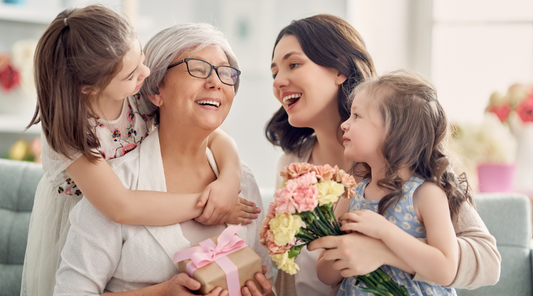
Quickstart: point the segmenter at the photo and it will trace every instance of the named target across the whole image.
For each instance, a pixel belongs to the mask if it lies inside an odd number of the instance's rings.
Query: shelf
[[[33,126],[25,132],[24,131],[27,125],[31,119],[31,115],[30,117],[19,115],[12,115],[0,114],[0,133],[14,133],[12,134],[21,133],[27,133],[36,135],[41,133],[41,129],[40,124]]]
[[[48,24],[54,19],[58,12],[53,10],[45,11],[32,9],[22,5],[0,3],[0,21],[8,21],[29,23],[42,24]]]

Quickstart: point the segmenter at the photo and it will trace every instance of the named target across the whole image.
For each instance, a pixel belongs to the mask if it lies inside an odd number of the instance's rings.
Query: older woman
[[[155,111],[157,126],[138,149],[114,162],[114,169],[127,187],[134,189],[164,191],[184,194],[184,203],[196,199],[201,191],[218,176],[215,160],[207,147],[208,137],[225,119],[231,107],[235,93],[238,89],[240,72],[235,56],[221,32],[206,24],[185,24],[171,27],[160,32],[149,41],[145,49],[147,66],[151,69],[152,74],[142,87],[142,99],[149,98]],[[186,295],[193,289],[199,288],[199,283],[182,274],[176,275],[179,271],[173,261],[174,252],[187,248],[224,230],[226,225],[205,226],[192,220],[182,223],[163,227],[120,225],[109,220],[94,208],[87,200],[83,199],[72,211],[70,217],[72,225],[62,255],[62,262],[58,274],[54,295],[90,295],[108,292],[124,292],[155,295]],[[272,270],[266,249],[258,244],[258,235],[262,216],[236,233],[262,257],[264,275],[259,273],[255,275],[265,293],[271,292]],[[262,204],[258,188],[250,169],[242,164],[241,187],[243,196],[259,205]],[[246,295],[261,295],[252,281],[248,281],[242,292]],[[221,293],[220,289],[215,289],[211,294]]]

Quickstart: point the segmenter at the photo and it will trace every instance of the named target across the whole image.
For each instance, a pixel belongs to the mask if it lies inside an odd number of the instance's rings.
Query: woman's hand
[[[240,184],[239,180],[235,180],[230,178],[224,179],[221,177],[214,181],[205,188],[201,195],[197,204],[198,207],[205,207],[204,211],[199,217],[195,218],[196,221],[204,225],[217,225],[225,222],[233,212],[235,205],[238,201],[238,195],[240,191]]]
[[[234,208],[233,212],[231,214],[225,222],[229,224],[241,224],[245,225],[250,224],[253,220],[258,218],[258,214],[262,210],[258,207],[257,207],[255,203],[246,199],[242,197],[239,197],[237,204]]]
[[[393,254],[389,248],[381,241],[358,233],[352,233],[338,236],[328,236],[317,239],[309,244],[308,249],[312,251],[320,248],[325,249],[322,255],[323,260],[334,261],[332,265],[333,269],[339,271],[343,277],[348,277],[362,275],[372,272],[387,262],[388,258]]]
[[[163,283],[164,287],[161,295],[168,296],[178,296],[197,295],[191,292],[200,289],[201,285],[198,281],[190,277],[185,273],[180,273],[175,275],[169,280]],[[224,296],[228,295],[228,292],[219,287],[214,288],[207,296]]]
[[[262,265],[262,275],[261,273],[257,273],[255,274],[255,278],[257,281],[261,286],[263,293],[260,292],[253,281],[250,280],[246,282],[246,286],[242,288],[242,295],[247,296],[253,295],[254,296],[259,296],[268,295],[272,293],[272,285],[269,280],[265,277],[266,271],[266,266]]]

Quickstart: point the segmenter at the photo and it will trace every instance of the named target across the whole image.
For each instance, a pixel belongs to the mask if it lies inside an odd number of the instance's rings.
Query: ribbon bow
[[[200,246],[190,248],[176,252],[174,256],[174,264],[186,260],[192,260],[186,265],[186,270],[189,276],[192,277],[195,270],[203,267],[213,262],[216,262],[226,274],[226,279],[228,291],[230,295],[241,296],[238,269],[226,256],[248,246],[242,239],[234,234],[243,227],[239,225],[233,225],[226,228],[219,236],[216,245],[211,239],[207,239],[199,243]]]

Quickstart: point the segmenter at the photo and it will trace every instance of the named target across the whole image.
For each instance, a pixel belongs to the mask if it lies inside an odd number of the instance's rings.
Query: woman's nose
[[[273,83],[273,87],[276,89],[280,89],[280,88],[288,86],[289,82],[288,78],[282,73],[280,72],[278,72],[275,77]]]
[[[220,88],[220,87],[222,83],[219,78],[217,74],[215,69],[212,69],[211,73],[206,79],[206,86],[209,88]]]

